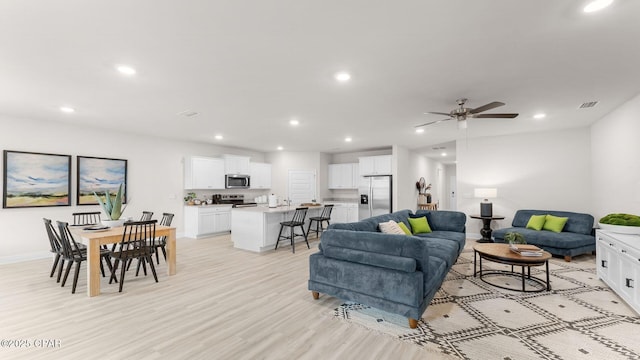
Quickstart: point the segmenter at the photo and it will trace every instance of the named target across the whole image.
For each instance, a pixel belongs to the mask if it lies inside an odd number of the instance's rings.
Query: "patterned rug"
[[[334,317],[431,349],[462,359],[501,359],[505,360],[540,359],[640,359],[640,317],[601,281],[597,277],[595,269],[595,256],[580,256],[568,263],[556,258],[550,260],[549,270],[552,290],[535,293],[525,293],[497,288],[473,277],[473,250],[464,250],[419,322],[417,329],[409,329],[406,318],[355,303],[346,303],[334,310]],[[515,288],[522,285],[519,279],[498,275],[485,278],[495,284]],[[507,266],[483,260],[483,269],[510,270]],[[531,268],[531,275],[544,279],[544,267]]]

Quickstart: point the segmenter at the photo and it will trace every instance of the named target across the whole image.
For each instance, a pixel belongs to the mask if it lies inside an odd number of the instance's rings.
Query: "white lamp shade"
[[[495,188],[475,188],[474,191],[474,197],[479,198],[487,199],[490,198],[496,198],[497,196],[497,189]]]

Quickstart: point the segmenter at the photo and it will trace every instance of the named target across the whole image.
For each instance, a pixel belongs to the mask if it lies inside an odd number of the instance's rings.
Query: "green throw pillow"
[[[403,230],[406,235],[412,235],[412,234],[408,227],[402,222],[398,222],[398,226]]]
[[[545,224],[544,222],[543,229],[545,230],[552,231],[558,233],[562,232],[563,229],[565,225],[568,220],[568,217],[558,217],[551,215],[546,215]]]
[[[426,216],[422,216],[424,217],[416,218],[410,218],[408,219],[412,229],[412,233],[414,234],[425,233],[431,233],[432,231],[428,223]]]
[[[542,229],[545,222],[546,218],[547,215],[532,215],[529,220],[526,226],[527,229],[531,229],[534,230],[539,231]]]

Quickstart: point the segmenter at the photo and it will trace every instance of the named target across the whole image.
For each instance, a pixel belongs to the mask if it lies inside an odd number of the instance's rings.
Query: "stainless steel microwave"
[[[233,175],[229,174],[225,176],[225,188],[230,189],[246,189],[250,188],[250,175]]]

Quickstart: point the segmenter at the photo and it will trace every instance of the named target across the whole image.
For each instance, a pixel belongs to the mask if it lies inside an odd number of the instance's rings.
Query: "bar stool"
[[[324,231],[323,222],[327,221],[327,227],[330,223],[330,219],[332,210],[334,205],[330,204],[331,205],[325,205],[320,216],[312,217],[309,218],[310,222],[307,231],[308,236],[311,231],[314,231],[316,233],[316,237],[319,237],[320,233]],[[314,221],[316,222],[316,226],[315,230],[314,230],[310,230]]]
[[[295,253],[295,244],[294,240],[295,236],[304,236],[304,238],[308,248],[310,248],[304,228],[305,219],[308,208],[306,207],[296,208],[294,215],[291,221],[280,222],[281,226],[275,248],[274,250],[277,250],[278,244],[282,239],[290,239],[292,247],[292,252]],[[290,236],[282,235],[284,227],[290,227]],[[295,227],[299,226],[302,231],[302,235],[295,233]]]

